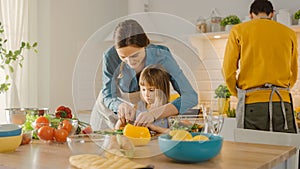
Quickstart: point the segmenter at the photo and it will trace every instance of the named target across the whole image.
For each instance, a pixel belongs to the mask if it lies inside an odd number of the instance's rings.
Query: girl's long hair
[[[151,86],[155,87],[155,102],[150,106],[153,107],[158,107],[168,103],[168,102],[170,95],[170,77],[169,75],[164,68],[160,65],[150,65],[146,67],[145,67],[141,73],[139,81],[139,85],[142,86],[148,85]],[[143,97],[141,97],[144,101]]]

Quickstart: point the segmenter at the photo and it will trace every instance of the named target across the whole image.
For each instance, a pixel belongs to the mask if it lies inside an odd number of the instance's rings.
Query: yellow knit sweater
[[[254,19],[254,20],[236,25],[231,29],[226,47],[223,64],[223,74],[228,88],[232,95],[236,96],[237,92],[236,87],[243,89],[249,89],[262,86],[267,83],[283,87],[293,87],[297,79],[298,69],[298,53],[297,49],[298,47],[296,33],[289,28],[275,21],[264,19]],[[269,96],[270,92],[262,91],[257,91],[246,94],[246,103],[265,102],[269,101]],[[280,91],[281,94],[284,100],[289,102],[289,97],[288,92]],[[275,93],[272,101],[278,101],[279,99]]]

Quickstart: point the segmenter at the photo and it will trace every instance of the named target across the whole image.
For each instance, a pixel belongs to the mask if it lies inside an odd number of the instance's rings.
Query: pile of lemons
[[[190,132],[189,132],[185,130],[172,130],[169,132],[169,136],[170,135],[172,140],[183,141],[206,141],[210,139],[207,136],[199,134],[200,135],[196,135],[193,137]]]

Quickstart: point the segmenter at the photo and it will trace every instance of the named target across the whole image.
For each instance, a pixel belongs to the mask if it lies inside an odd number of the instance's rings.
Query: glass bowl
[[[181,129],[191,132],[203,132],[205,128],[205,122],[202,116],[200,115],[178,115],[176,116],[172,116],[168,117],[168,122],[170,130],[174,130]]]
[[[131,158],[134,156],[135,151],[135,147],[132,141],[126,136],[118,134],[114,135],[105,135],[104,143],[102,145],[98,144],[98,146],[99,146],[106,151],[107,151],[114,154]]]
[[[79,120],[77,119],[64,119],[67,120],[72,124],[72,129],[69,134],[69,136],[74,135],[75,134],[77,129],[79,125]]]
[[[21,125],[25,123],[26,119],[26,115],[28,114],[33,115],[37,115],[41,116],[49,113],[49,109],[47,108],[6,108],[5,111],[7,122],[8,123],[16,124]]]
[[[102,154],[103,150],[102,146],[104,142],[105,136],[106,135],[98,134],[79,134],[77,135],[72,135],[67,137],[67,141],[69,149],[70,149],[73,155],[78,154]]]

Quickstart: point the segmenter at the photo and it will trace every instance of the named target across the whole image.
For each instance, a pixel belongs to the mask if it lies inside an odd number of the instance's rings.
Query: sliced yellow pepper
[[[149,129],[147,127],[137,126],[132,125],[128,123],[124,128],[123,133],[123,135],[130,137],[137,138],[151,138],[151,135]]]

